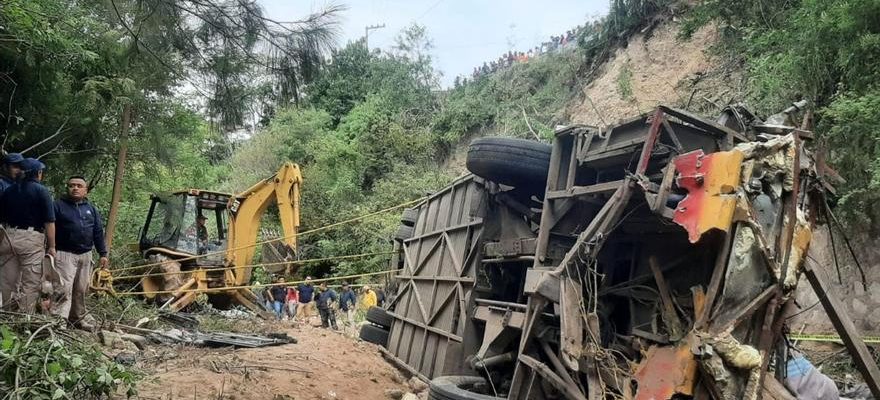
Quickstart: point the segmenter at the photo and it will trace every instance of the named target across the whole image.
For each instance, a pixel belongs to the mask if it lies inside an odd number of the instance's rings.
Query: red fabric
[[[299,297],[298,292],[293,288],[288,288],[287,292],[286,299],[289,303],[291,301],[298,302]]]

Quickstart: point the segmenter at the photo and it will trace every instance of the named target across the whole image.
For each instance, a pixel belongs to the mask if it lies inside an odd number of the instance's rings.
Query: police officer
[[[3,159],[1,168],[0,166],[0,193],[4,192],[6,189],[14,184],[21,172],[21,164],[24,159],[22,155],[18,153],[8,153]]]
[[[4,260],[0,272],[0,299],[6,309],[16,308],[19,312],[34,314],[40,294],[42,279],[42,260],[45,254],[55,256],[55,217],[53,199],[47,188],[40,184],[45,166],[39,161],[28,157],[21,164],[23,177],[5,191],[0,199],[0,222],[6,238],[0,243],[0,260]],[[17,287],[20,293],[13,295]]]
[[[85,319],[87,314],[84,301],[89,287],[92,270],[92,252],[93,248],[97,251],[101,268],[106,268],[109,263],[104,236],[104,231],[99,211],[87,200],[88,186],[84,176],[71,176],[67,182],[67,194],[54,202],[56,222],[57,253],[56,266],[63,288],[64,298],[52,306],[52,314],[65,318],[74,326],[86,330],[93,330],[95,326]]]

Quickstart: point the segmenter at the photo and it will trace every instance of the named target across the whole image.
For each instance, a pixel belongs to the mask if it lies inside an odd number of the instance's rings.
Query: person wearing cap
[[[4,191],[15,183],[21,173],[21,164],[24,160],[23,156],[18,153],[9,153],[3,157],[2,166],[0,169],[0,193],[3,193]]]
[[[67,194],[54,202],[56,221],[56,235],[57,247],[56,268],[61,279],[64,297],[52,306],[51,313],[69,321],[73,326],[87,330],[92,330],[94,326],[86,320],[85,296],[88,292],[93,263],[92,250],[98,252],[100,268],[106,268],[109,264],[108,254],[104,236],[104,232],[100,212],[87,200],[88,185],[84,176],[74,175],[67,180]]]
[[[313,300],[315,289],[311,282],[312,278],[307,276],[304,283],[299,284],[297,288],[299,293],[299,304],[296,318],[301,321],[307,322],[310,317],[314,315],[315,309],[315,304]]]
[[[42,285],[42,262],[44,255],[56,256],[55,229],[55,213],[52,196],[47,188],[41,184],[45,165],[36,159],[28,158],[22,162],[23,177],[5,191],[0,199],[0,219],[5,237],[0,239],[0,259],[4,263],[0,269],[0,299],[5,309],[16,309],[20,312],[31,314],[35,313]]]

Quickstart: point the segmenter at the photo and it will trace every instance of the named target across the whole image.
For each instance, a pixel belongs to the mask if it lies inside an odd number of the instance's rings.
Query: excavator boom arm
[[[238,268],[227,271],[227,284],[237,286],[248,285],[251,275],[251,268],[247,267],[252,262],[256,249],[256,242],[262,216],[273,201],[277,203],[283,231],[283,241],[292,249],[296,249],[298,229],[300,224],[300,187],[302,183],[302,176],[298,165],[287,162],[271,177],[259,182],[231,199],[228,249],[226,257],[227,264]]]

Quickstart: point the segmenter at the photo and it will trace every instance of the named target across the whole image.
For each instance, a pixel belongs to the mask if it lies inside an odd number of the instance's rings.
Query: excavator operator
[[[197,241],[198,254],[204,254],[206,251],[209,237],[206,225],[207,217],[201,214],[197,215],[195,223],[187,229],[187,237],[195,237]]]

